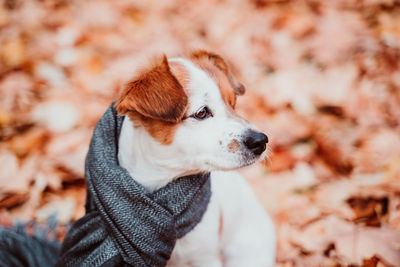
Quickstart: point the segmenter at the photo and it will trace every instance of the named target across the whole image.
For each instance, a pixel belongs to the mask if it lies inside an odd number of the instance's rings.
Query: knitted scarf
[[[130,176],[128,172],[118,164],[118,139],[123,119],[111,105],[101,118],[96,127],[91,141],[85,164],[85,172],[87,187],[86,214],[72,225],[63,243],[57,266],[122,266],[126,265],[139,266],[165,266],[172,252],[177,238],[182,237],[197,225],[205,212],[211,196],[209,173],[182,177],[175,180],[155,192],[150,193]]]

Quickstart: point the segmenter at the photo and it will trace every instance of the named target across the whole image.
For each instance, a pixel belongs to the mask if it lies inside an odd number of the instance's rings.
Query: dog
[[[168,58],[165,55],[155,60],[124,86],[114,106],[121,116],[126,116],[120,133],[118,158],[120,165],[126,169],[137,182],[150,191],[159,189],[178,177],[203,172],[211,172],[211,187],[212,195],[206,211],[200,223],[191,231],[177,241],[167,266],[199,266],[216,267],[225,266],[232,267],[239,266],[262,267],[275,265],[275,233],[273,223],[257,200],[253,192],[241,176],[234,170],[254,163],[265,158],[268,139],[257,127],[235,113],[236,97],[244,94],[245,88],[235,77],[229,65],[220,55],[200,49],[184,57]]]

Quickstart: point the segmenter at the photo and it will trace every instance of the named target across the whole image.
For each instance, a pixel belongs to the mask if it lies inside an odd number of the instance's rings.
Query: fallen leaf
[[[15,67],[20,65],[24,62],[25,58],[25,46],[21,38],[16,38],[14,39],[8,40],[3,44],[2,55],[2,59],[5,64],[10,67]]]

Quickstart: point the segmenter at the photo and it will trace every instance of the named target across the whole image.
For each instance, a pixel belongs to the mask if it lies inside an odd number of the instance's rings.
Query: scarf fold
[[[123,120],[111,105],[99,121],[94,131],[85,163],[85,173],[87,185],[86,215],[73,224],[64,241],[57,266],[111,266],[115,265],[150,266],[165,266],[172,252],[177,238],[182,237],[196,226],[205,212],[211,196],[209,173],[182,177],[175,180],[155,192],[151,193],[133,179],[126,170],[118,165],[118,140]]]

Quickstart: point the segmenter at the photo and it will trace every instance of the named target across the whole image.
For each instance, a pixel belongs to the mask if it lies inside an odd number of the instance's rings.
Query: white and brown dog
[[[210,170],[212,197],[202,220],[193,230],[177,241],[167,266],[203,266],[212,267],[223,266],[258,267],[273,266],[275,259],[275,236],[273,224],[257,200],[253,192],[240,175],[232,170],[255,163],[257,160],[265,158],[268,138],[253,125],[235,113],[236,96],[244,93],[244,87],[235,78],[225,61],[219,55],[205,51],[197,51],[184,58],[174,58],[168,59],[164,56],[142,71],[123,89],[115,105],[119,114],[128,116],[123,123],[119,141],[119,160],[122,167],[126,168],[131,175],[148,190],[152,191],[164,186],[175,178]]]

